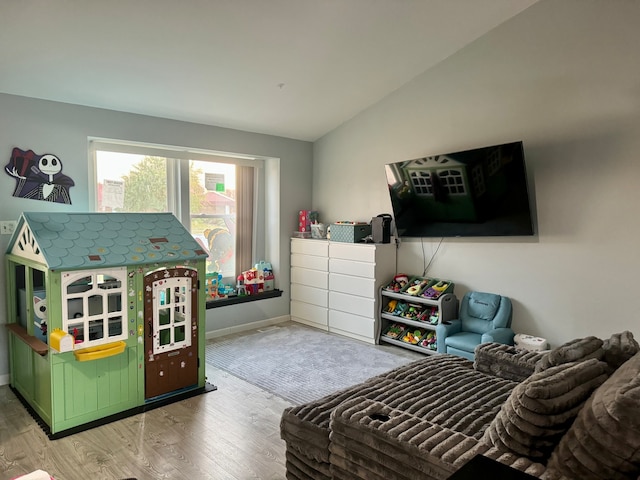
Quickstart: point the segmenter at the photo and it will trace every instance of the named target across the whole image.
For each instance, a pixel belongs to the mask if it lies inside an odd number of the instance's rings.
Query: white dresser
[[[296,321],[371,343],[376,343],[378,331],[379,289],[391,279],[396,272],[396,244],[356,244],[333,242],[321,240],[291,239],[291,318]]]
[[[291,293],[290,314],[292,320],[328,331],[328,287],[329,243],[325,240],[299,239],[291,238]]]

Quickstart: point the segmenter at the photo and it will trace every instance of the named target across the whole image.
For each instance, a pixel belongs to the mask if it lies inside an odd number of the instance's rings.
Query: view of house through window
[[[96,151],[96,169],[98,178],[97,193],[97,210],[101,212],[166,212],[170,210],[168,199],[167,176],[167,159],[165,158],[115,152]]]
[[[251,239],[253,221],[243,222],[237,228],[237,197],[244,184],[236,185],[236,172],[239,167],[232,157],[227,158],[215,157],[225,161],[191,160],[149,154],[103,150],[95,148],[96,198],[96,210],[102,212],[173,212],[208,253],[207,272],[220,272],[225,279],[235,280],[237,268],[244,269],[250,266],[236,266],[237,235]],[[240,248],[249,248],[243,258],[251,258],[251,241],[244,247],[245,242],[240,242]],[[252,216],[252,205],[244,205],[242,211]],[[252,183],[247,188],[255,188]]]
[[[189,161],[190,179],[190,211],[191,233],[206,246],[210,253],[208,266],[210,271],[216,271],[226,277],[234,275],[236,236],[236,165],[199,161]]]

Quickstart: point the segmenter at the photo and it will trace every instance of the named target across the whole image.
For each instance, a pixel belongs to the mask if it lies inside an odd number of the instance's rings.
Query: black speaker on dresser
[[[379,216],[373,217],[371,221],[372,233],[372,238],[374,243],[390,243],[391,231],[391,226],[392,216],[388,214],[380,214]]]

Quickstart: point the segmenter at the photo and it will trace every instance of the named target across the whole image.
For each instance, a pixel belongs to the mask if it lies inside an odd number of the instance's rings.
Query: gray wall
[[[289,315],[289,236],[297,228],[297,209],[311,204],[312,144],[307,142],[195,124],[0,94],[0,154],[3,168],[9,161],[13,147],[31,149],[40,154],[53,153],[61,158],[64,173],[73,178],[75,185],[71,190],[72,206],[11,197],[16,181],[4,172],[0,174],[0,220],[17,220],[22,211],[88,211],[89,205],[88,136],[192,147],[276,158],[280,161],[269,161],[266,169],[271,180],[268,187],[266,207],[267,227],[267,259],[274,264],[277,286],[285,291],[282,297],[230,307],[207,310],[207,332]],[[6,307],[5,288],[1,289],[0,297],[0,384],[8,382],[7,338],[4,326]],[[5,275],[4,255],[10,237],[3,234],[0,238],[0,250],[4,253],[0,275],[3,286]]]
[[[640,62],[637,49],[640,44],[640,2],[621,0],[542,0],[314,143],[313,205],[324,213],[324,218],[365,220],[390,209],[383,167],[385,163],[523,139],[538,233],[534,238],[445,239],[432,264],[431,275],[456,281],[458,296],[469,290],[496,292],[512,297],[515,306],[514,329],[548,338],[554,345],[589,333],[603,337],[628,328],[640,339],[640,323],[635,305],[638,290],[640,218]],[[438,239],[403,241],[399,250],[399,270],[419,275],[436,250]]]

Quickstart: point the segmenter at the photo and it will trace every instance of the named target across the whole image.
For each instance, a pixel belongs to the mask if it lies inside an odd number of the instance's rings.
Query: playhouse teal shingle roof
[[[172,213],[82,213],[28,212],[21,215],[14,235],[9,243],[8,252],[14,253],[22,247],[33,248],[44,257],[47,266],[51,269],[64,270],[133,265],[191,260],[206,258],[208,254]]]

